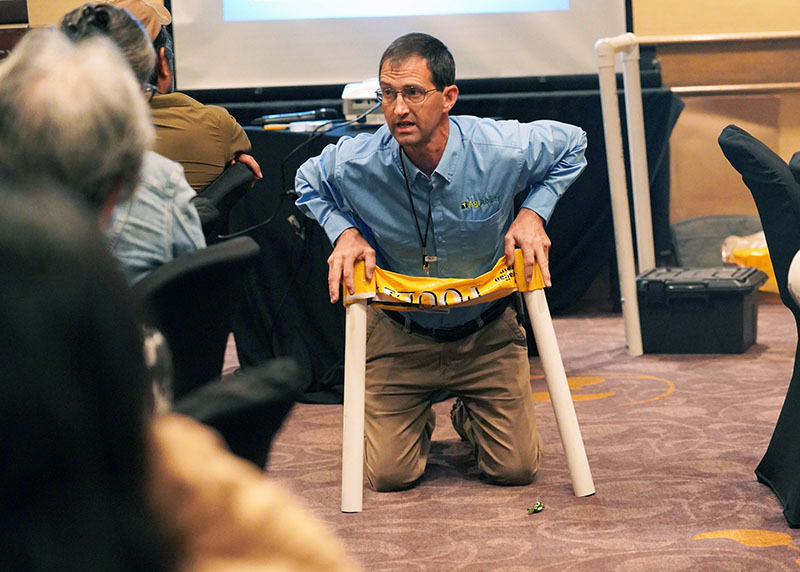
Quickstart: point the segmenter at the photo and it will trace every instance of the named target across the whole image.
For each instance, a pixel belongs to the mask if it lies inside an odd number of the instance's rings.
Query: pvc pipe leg
[[[595,494],[595,489],[562,360],[545,295],[543,289],[524,292],[525,301],[545,375],[549,393],[566,458],[575,496],[581,497]]]
[[[361,512],[363,497],[364,445],[365,374],[367,311],[367,302],[365,300],[346,306],[343,426],[342,467],[342,489],[341,512]]]

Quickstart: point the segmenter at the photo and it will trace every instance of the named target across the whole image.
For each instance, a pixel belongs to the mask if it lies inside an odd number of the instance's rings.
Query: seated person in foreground
[[[512,265],[515,246],[522,248],[527,282],[536,263],[540,266],[545,284],[549,286],[548,255],[550,241],[543,228],[557,201],[584,168],[585,133],[578,127],[550,121],[524,123],[448,115],[458,97],[453,56],[443,43],[427,34],[411,33],[395,40],[385,51],[379,63],[379,92],[387,124],[374,133],[343,139],[300,167],[296,176],[297,206],[320,223],[335,247],[328,261],[330,301],[338,302],[340,286],[353,293],[353,263],[364,259],[368,279],[377,263],[381,268],[406,275],[451,278],[474,278],[491,269],[502,255]],[[412,487],[424,472],[436,419],[432,404],[437,390],[445,389],[458,395],[450,417],[457,432],[471,447],[479,470],[492,484],[523,485],[531,483],[540,463],[541,445],[536,424],[525,335],[507,298],[496,302],[451,309],[449,313],[368,310],[366,365],[365,471],[372,487],[381,492]],[[526,197],[517,215],[513,199],[519,195]]]
[[[76,45],[55,29],[27,33],[25,38],[0,65],[0,176],[19,181],[30,181],[32,186],[40,179],[56,181],[89,205],[97,215],[99,228],[106,228],[116,202],[127,201],[136,190],[142,165],[153,137],[153,127],[148,121],[147,106],[140,87],[125,61],[107,38],[97,37]]]
[[[196,194],[186,181],[180,165],[149,150],[144,157],[139,183],[134,194],[128,200],[119,202],[113,209],[106,231],[112,254],[119,260],[129,281],[134,283],[162,264],[183,254],[205,247],[206,243],[197,211],[191,200]],[[140,95],[143,101],[152,90],[148,83],[155,67],[155,57],[152,45],[143,27],[128,11],[113,6],[88,4],[72,11],[62,18],[61,28],[72,40],[78,42],[92,36],[103,35],[113,41],[121,51],[145,92]],[[150,121],[145,114],[142,121]]]
[[[229,453],[215,433],[192,419],[172,414],[154,416],[151,384],[143,356],[141,332],[127,287],[93,222],[94,214],[80,208],[72,198],[41,181],[35,187],[13,186],[0,181],[0,338],[0,466],[0,570],[79,572],[319,571],[357,571],[334,536],[293,497],[263,477],[258,468]]]
[[[244,163],[253,171],[254,181],[262,177],[259,165],[249,153],[252,145],[243,129],[224,108],[212,105],[205,105],[182,93],[174,91],[174,52],[172,36],[166,27],[171,23],[171,15],[164,6],[154,1],[140,0],[107,0],[107,3],[127,10],[142,23],[153,43],[156,55],[156,66],[153,74],[148,80],[156,89],[150,101],[153,122],[156,128],[156,138],[154,151],[179,163],[183,166],[187,181],[198,192],[205,188],[234,160]]]
[[[152,397],[141,355],[141,337],[125,295],[127,287],[114,261],[109,257],[91,213],[82,211],[53,185],[40,180],[32,188],[0,181],[0,318],[3,324],[0,345],[0,433],[0,508],[0,569],[72,572],[130,570],[172,571],[176,569],[178,550],[149,500],[148,479],[150,460],[147,426]],[[27,48],[20,42],[14,52]]]

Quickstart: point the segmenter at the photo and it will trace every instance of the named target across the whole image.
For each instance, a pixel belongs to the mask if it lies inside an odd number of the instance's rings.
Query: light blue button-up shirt
[[[548,220],[558,200],[585,167],[586,134],[579,127],[553,121],[519,122],[456,116],[450,118],[449,138],[441,160],[429,179],[403,155],[404,166],[420,229],[424,236],[429,204],[432,217],[426,244],[427,254],[438,258],[430,267],[431,275],[445,278],[472,278],[490,270],[504,251],[504,236],[515,216],[514,199],[520,192],[527,195],[522,205]],[[422,245],[412,213],[401,163],[400,147],[384,125],[376,133],[342,139],[302,165],[296,175],[297,207],[321,224],[332,244],[346,228],[356,227],[376,252],[377,263],[381,268],[412,276],[424,275],[422,267]],[[414,312],[406,314],[422,326],[432,328],[457,326],[477,317],[485,308],[485,304],[463,308],[453,308],[447,313]]]
[[[118,261],[129,283],[136,283],[153,270],[182,254],[206,247],[206,243],[198,213],[191,200],[196,194],[186,181],[181,165],[149,150],[144,157],[139,184],[128,200],[115,206],[105,233],[111,253]]]

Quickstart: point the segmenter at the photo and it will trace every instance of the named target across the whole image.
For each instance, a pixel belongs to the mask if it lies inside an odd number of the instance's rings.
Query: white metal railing
[[[643,355],[643,348],[636,285],[636,259],[634,255],[618,99],[615,64],[617,53],[622,55],[624,91],[634,210],[634,222],[636,233],[636,244],[640,273],[655,267],[652,224],[639,65],[639,45],[635,34],[627,33],[622,35],[598,40],[595,45],[597,57],[602,111],[616,248],[622,307],[628,353],[633,356]]]

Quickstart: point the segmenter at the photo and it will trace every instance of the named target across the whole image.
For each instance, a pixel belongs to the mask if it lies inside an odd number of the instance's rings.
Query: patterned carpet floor
[[[297,404],[274,443],[267,475],[292,491],[343,540],[349,550],[367,571],[621,571],[800,571],[800,532],[787,527],[772,491],[757,482],[753,472],[766,448],[791,375],[796,338],[795,323],[789,311],[773,297],[763,297],[759,306],[757,343],[742,354],[713,354],[628,356],[624,346],[624,328],[621,315],[597,313],[555,318],[555,325],[597,491],[593,497],[575,498],[538,359],[531,358],[538,424],[547,449],[535,483],[524,487],[497,487],[482,482],[464,445],[449,423],[450,400],[436,405],[437,423],[427,471],[418,486],[402,493],[376,493],[366,488],[362,514],[340,513],[341,406]],[[526,510],[540,500],[545,510],[532,515]]]

